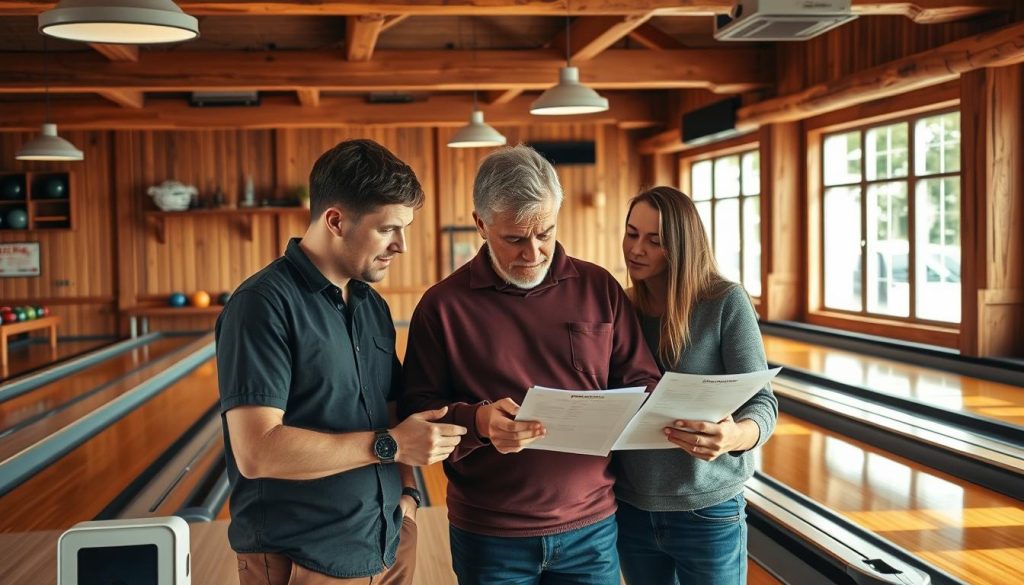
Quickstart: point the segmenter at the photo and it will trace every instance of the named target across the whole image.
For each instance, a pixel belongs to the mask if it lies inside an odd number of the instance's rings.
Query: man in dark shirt
[[[604,269],[568,256],[556,239],[556,221],[563,194],[553,167],[532,149],[523,146],[496,151],[483,161],[474,184],[474,216],[479,234],[487,242],[474,259],[425,293],[412,318],[406,364],[406,389],[400,404],[401,415],[447,406],[445,420],[468,428],[468,433],[445,464],[453,566],[461,584],[619,585],[620,579],[616,543],[615,502],[608,458],[524,449],[544,433],[540,424],[514,420],[527,389],[532,385],[587,390],[654,384],[661,375],[646,345],[633,310],[618,282]]]
[[[466,430],[455,425],[431,422],[445,416],[445,408],[416,414],[394,427],[388,403],[399,397],[402,371],[395,352],[395,331],[387,304],[367,283],[381,281],[394,257],[406,250],[405,231],[425,196],[412,170],[380,145],[366,139],[343,142],[321,156],[311,172],[311,223],[303,238],[291,240],[283,256],[245,281],[232,296],[217,323],[217,358],[227,463],[231,483],[229,539],[238,556],[240,585],[363,584],[411,584],[415,558],[415,510],[419,502],[410,467],[444,460]]]

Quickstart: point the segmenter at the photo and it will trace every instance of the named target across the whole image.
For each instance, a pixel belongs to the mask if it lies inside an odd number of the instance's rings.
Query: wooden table
[[[56,547],[60,530],[23,533],[0,533],[0,550],[4,551],[0,558],[0,584],[47,584],[56,582]],[[192,585],[233,585],[238,583],[236,558],[228,543],[227,534],[228,521],[190,524],[193,574]],[[421,509],[417,514],[418,536],[417,566],[413,585],[456,585],[456,579],[451,567],[446,507],[430,507]]]
[[[14,323],[7,324],[0,326],[0,366],[2,366],[4,376],[6,377],[9,365],[8,339],[10,336],[41,329],[49,329],[49,336],[50,346],[55,360],[56,359],[57,339],[57,328],[61,322],[59,316],[48,316],[41,318]]]

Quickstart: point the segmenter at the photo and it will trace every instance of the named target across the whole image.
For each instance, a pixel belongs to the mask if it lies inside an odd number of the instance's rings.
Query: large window
[[[699,161],[691,165],[691,181],[690,192],[710,238],[721,273],[728,279],[741,283],[752,297],[759,297],[761,293],[760,191],[759,154],[757,150]]]
[[[960,115],[956,111],[825,135],[822,150],[822,241],[823,307],[903,319],[959,323],[961,308],[960,267]]]

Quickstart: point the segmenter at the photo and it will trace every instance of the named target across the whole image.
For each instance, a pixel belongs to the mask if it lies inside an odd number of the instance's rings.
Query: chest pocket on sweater
[[[581,372],[598,376],[602,380],[607,378],[612,347],[612,323],[590,322],[569,322],[569,333],[572,364],[575,369]]]

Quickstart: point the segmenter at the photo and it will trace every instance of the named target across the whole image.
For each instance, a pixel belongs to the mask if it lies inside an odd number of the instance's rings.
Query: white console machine
[[[77,524],[60,536],[58,543],[58,558],[57,585],[191,585],[189,525],[180,517],[159,517],[155,518],[84,522]]]

